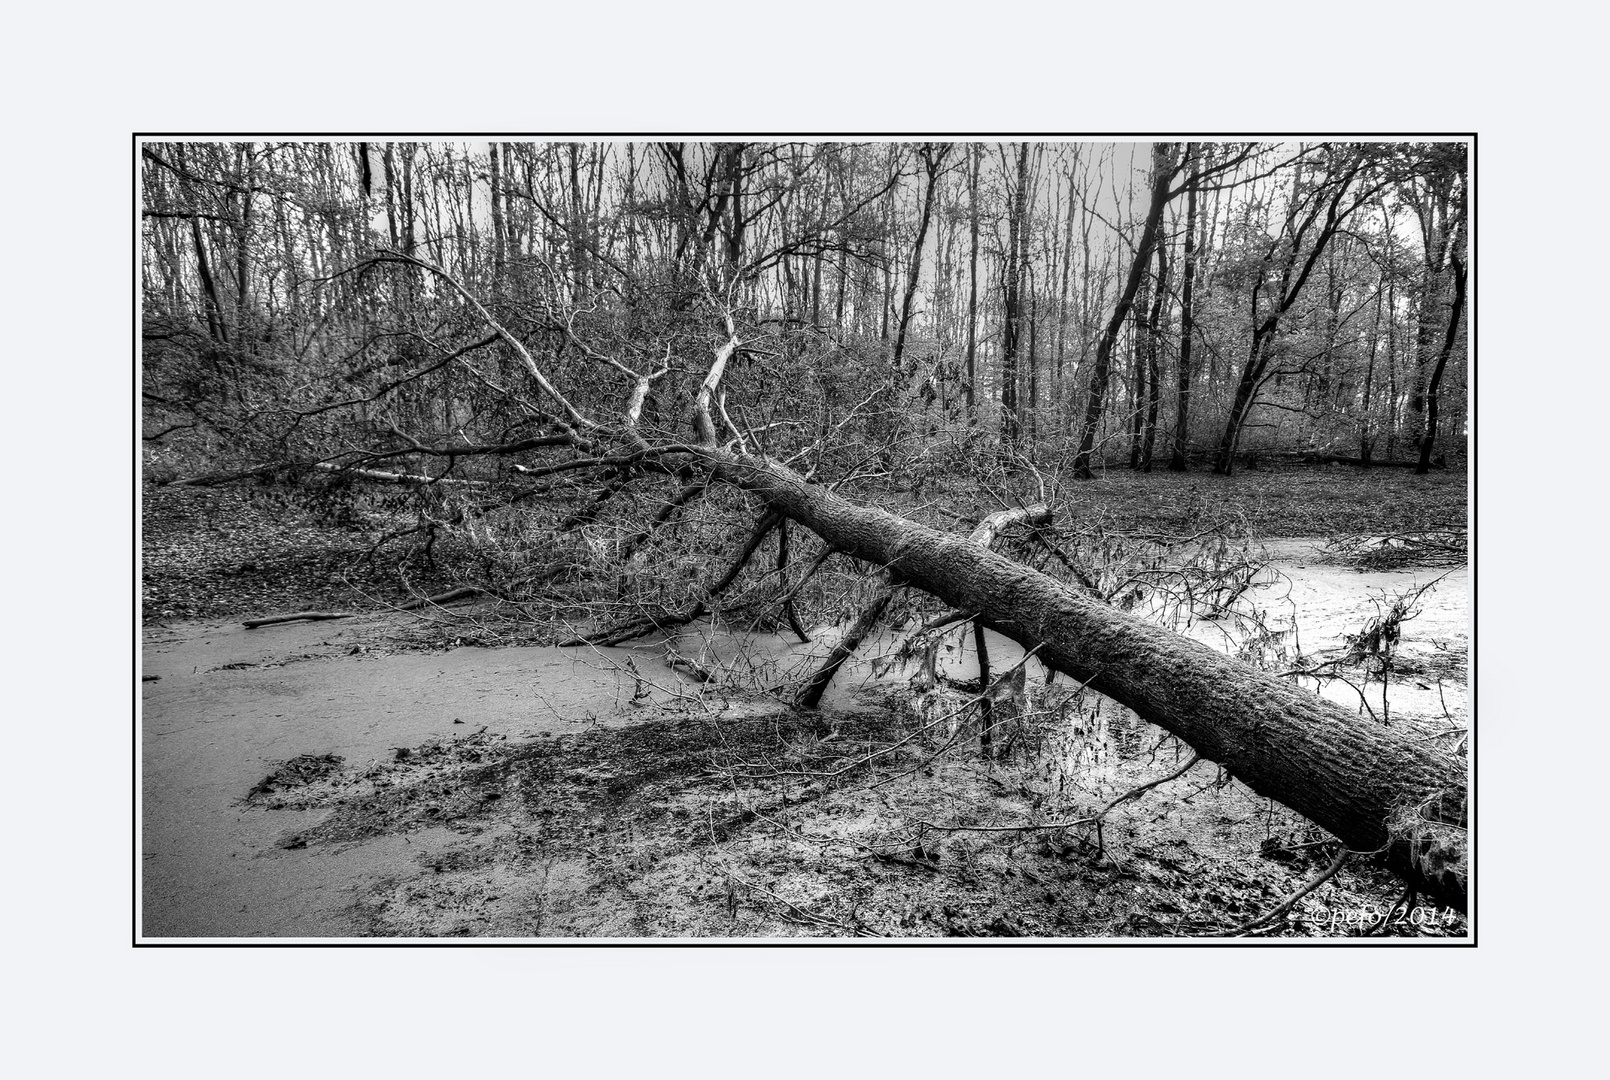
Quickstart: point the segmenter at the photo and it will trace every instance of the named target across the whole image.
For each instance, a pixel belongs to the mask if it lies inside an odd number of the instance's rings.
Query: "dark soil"
[[[245,800],[248,804],[262,805],[272,809],[283,809],[296,805],[292,800],[285,797],[284,793],[302,789],[335,773],[340,769],[343,759],[338,755],[302,755],[285,762],[251,789]]]

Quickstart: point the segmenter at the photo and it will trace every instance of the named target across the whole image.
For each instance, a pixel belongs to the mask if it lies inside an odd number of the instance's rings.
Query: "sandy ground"
[[[849,672],[829,703],[841,718],[830,738],[778,717],[778,710],[670,670],[663,642],[630,649],[473,648],[385,655],[390,616],[259,628],[194,622],[146,629],[142,694],[142,931],[145,938],[413,936],[591,937],[1125,935],[1208,932],[1258,911],[1312,871],[1302,857],[1304,825],[1233,783],[1216,785],[1209,766],[1154,791],[1144,806],[1113,820],[1094,859],[1090,837],[930,833],[913,822],[1028,814],[1086,806],[1164,771],[1180,752],[1113,706],[1075,714],[1074,735],[1045,742],[1045,725],[1022,728],[1038,749],[1015,763],[928,755],[945,725],[900,754],[850,768],[865,748],[888,744],[919,726],[902,673],[874,679],[870,663]],[[1362,574],[1317,562],[1311,542],[1271,545],[1282,579],[1258,594],[1273,620],[1294,611],[1306,653],[1322,655],[1375,610],[1371,590],[1396,591],[1441,571]],[[1405,655],[1462,655],[1467,631],[1464,570],[1445,580],[1405,632]],[[681,654],[768,673],[794,666],[800,647],[688,637],[676,643]],[[1463,672],[1458,679],[1402,678],[1393,689],[1394,710],[1464,717]],[[1340,879],[1329,910],[1390,900],[1391,882],[1365,872]],[[262,794],[261,783],[287,761],[339,756],[329,776]],[[940,661],[958,679],[975,669],[967,649],[955,649]],[[1010,642],[994,641],[996,668],[1016,659]],[[1055,696],[1033,676],[1027,693],[1042,704]],[[1358,693],[1333,684],[1326,695],[1357,706]],[[1323,932],[1324,907],[1306,930]]]

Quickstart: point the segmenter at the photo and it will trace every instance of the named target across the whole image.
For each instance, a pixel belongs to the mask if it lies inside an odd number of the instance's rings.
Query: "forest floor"
[[[1070,688],[1033,677],[985,758],[973,733],[946,720],[961,698],[914,691],[905,675],[864,667],[836,686],[824,724],[734,684],[700,683],[668,667],[666,642],[602,650],[483,646],[473,624],[448,612],[387,614],[384,605],[452,584],[444,577],[362,563],[370,533],[274,506],[272,489],[146,489],[143,504],[142,932],[146,937],[1146,938],[1230,935],[1326,865],[1325,834],[1204,763],[1111,812],[1102,827],[1002,829],[1084,818],[1123,791],[1174,772],[1189,750],[1110,702],[1070,700]],[[1208,517],[1239,515],[1258,536],[1282,539],[1418,531],[1465,520],[1465,475],[1326,467],[1218,477],[1119,474],[1080,488],[1077,510],[1111,530],[1178,532]],[[1404,630],[1418,644],[1393,691],[1393,714],[1439,738],[1465,719],[1464,577],[1436,589],[1438,608]],[[1361,858],[1256,937],[1355,937],[1399,896],[1395,880]],[[1329,629],[1303,628],[1313,654],[1333,650],[1387,584],[1423,584],[1444,572],[1401,565],[1371,576],[1329,566],[1298,585],[1323,590]],[[1382,937],[1464,937],[1464,918],[1422,908],[1382,928]],[[322,608],[370,611],[357,619],[245,629],[223,617]],[[1319,550],[1309,542],[1275,546],[1306,573]],[[965,648],[942,662],[965,679]]]

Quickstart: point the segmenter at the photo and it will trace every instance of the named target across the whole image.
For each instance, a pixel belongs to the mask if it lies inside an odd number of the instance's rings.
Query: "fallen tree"
[[[1420,463],[1416,460],[1373,459],[1307,451],[1292,454],[1293,459],[1303,464],[1317,465],[1322,464],[1341,464],[1366,468],[1403,468],[1416,469]]]
[[[1376,853],[1418,893],[1461,911],[1466,907],[1466,780],[1463,760],[1434,750],[1407,731],[1360,716],[1180,635],[1099,602],[966,536],[944,533],[881,509],[852,502],[790,466],[813,451],[809,445],[784,462],[769,455],[757,431],[734,423],[721,388],[723,373],[741,348],[731,309],[708,290],[719,330],[688,421],[696,441],[650,441],[638,424],[651,385],[672,363],[645,372],[584,345],[568,322],[560,325],[583,358],[625,375],[630,391],[622,418],[608,422],[582,412],[544,373],[524,344],[442,268],[411,256],[387,251],[378,261],[405,264],[435,274],[496,332],[545,404],[528,408],[561,438],[544,438],[543,446],[566,446],[586,456],[524,470],[527,477],[606,469],[692,482],[697,474],[750,493],[762,504],[730,569],[682,612],[655,615],[603,634],[595,644],[697,619],[750,559],[764,536],[786,518],[814,531],[828,547],[886,571],[889,585],[918,588],[1037,653],[1043,663],[1129,708],[1172,734],[1257,792],[1280,802],[1334,834],[1350,851]],[[460,457],[496,448],[462,447]],[[836,431],[825,426],[816,449]]]
[[[282,462],[257,466],[243,470],[194,476],[170,481],[162,486],[177,487],[198,487],[217,486],[245,479],[268,477],[276,473],[301,467],[325,472],[340,473],[349,478],[383,484],[426,486],[440,484],[468,486],[485,486],[486,482],[481,480],[428,476],[342,466],[332,462],[316,462],[300,466]],[[472,448],[457,452],[461,454],[502,453],[500,448]]]
[[[888,569],[897,580],[930,593],[955,608],[976,612],[986,626],[1037,652],[1045,665],[1095,689],[1177,736],[1207,760],[1217,762],[1253,790],[1281,802],[1329,831],[1355,852],[1381,852],[1388,866],[1422,894],[1463,912],[1466,905],[1466,771],[1462,760],[1433,750],[1406,729],[1381,725],[1181,635],[1091,600],[1058,581],[961,536],[943,533],[879,509],[855,504],[775,463],[712,447],[698,454],[722,479],[760,495],[772,510],[804,525],[838,550]]]

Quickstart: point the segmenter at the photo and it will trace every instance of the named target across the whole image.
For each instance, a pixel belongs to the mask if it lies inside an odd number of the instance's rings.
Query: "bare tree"
[[[1157,240],[1164,210],[1172,194],[1170,186],[1180,167],[1173,144],[1157,143],[1152,148],[1151,191],[1149,209],[1124,287],[1098,344],[1088,391],[1086,409],[1073,468],[1075,476],[1082,479],[1092,479],[1091,459],[1104,406],[1110,371],[1111,354],[1118,335],[1129,313]]]
[[[1175,472],[1187,471],[1186,447],[1189,429],[1188,423],[1192,380],[1191,362],[1194,332],[1193,291],[1196,267],[1197,183],[1194,177],[1199,151],[1198,144],[1189,143],[1185,152],[1185,168],[1188,177],[1185,187],[1187,206],[1182,275],[1180,344],[1177,373],[1175,426],[1168,469]]]
[[[1327,246],[1353,215],[1390,181],[1383,175],[1355,186],[1354,182],[1374,162],[1366,148],[1326,145],[1316,148],[1317,160],[1310,159],[1307,167],[1320,169],[1320,175],[1310,180],[1301,165],[1294,172],[1282,231],[1268,242],[1251,287],[1251,313],[1253,330],[1215,461],[1215,472],[1227,475],[1232,473],[1235,453],[1246,419],[1264,382],[1273,375],[1271,364],[1273,347],[1284,316],[1292,309]]]

